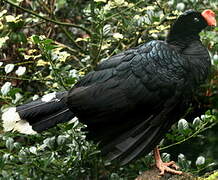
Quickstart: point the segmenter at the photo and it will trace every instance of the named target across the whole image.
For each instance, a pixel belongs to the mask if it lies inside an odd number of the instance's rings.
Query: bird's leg
[[[161,158],[160,155],[159,149],[156,147],[154,150],[154,157],[156,162],[156,166],[160,171],[160,175],[164,175],[165,171],[166,172],[174,174],[181,175],[182,173],[182,171],[177,171],[178,167],[179,168],[175,163],[176,162],[172,161],[164,163]],[[172,168],[176,168],[174,169],[170,168],[169,166],[174,167]]]

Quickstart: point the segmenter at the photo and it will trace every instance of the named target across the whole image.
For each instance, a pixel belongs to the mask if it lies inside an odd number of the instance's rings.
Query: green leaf
[[[57,9],[63,8],[67,3],[66,4],[66,0],[58,0],[56,1],[57,5],[57,7],[56,5]]]
[[[52,43],[54,41],[51,39],[46,39],[42,42],[46,45],[48,45]]]
[[[54,157],[55,153],[53,151],[50,156],[46,159],[44,161],[44,168],[46,168],[54,159]]]
[[[33,36],[32,37],[32,38],[35,44],[39,44],[40,43],[40,39],[39,36],[35,35]]]
[[[23,32],[19,32],[17,35],[17,39],[19,43],[20,42],[26,43],[27,41],[27,39],[24,33]]]
[[[8,138],[6,141],[6,145],[5,143],[7,149],[9,149],[9,151],[12,151],[14,147],[14,140],[12,138]]]

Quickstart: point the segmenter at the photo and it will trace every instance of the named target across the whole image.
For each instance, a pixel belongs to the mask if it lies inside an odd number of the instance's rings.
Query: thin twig
[[[76,50],[64,44],[57,41],[54,41],[54,43],[63,48],[65,48],[69,50],[70,51],[75,52],[73,53],[78,52]]]
[[[200,128],[194,133],[190,136],[189,137],[177,142],[164,147],[160,148],[160,150],[168,149],[169,148],[182,143],[194,137],[201,132],[202,132],[214,126],[216,124],[213,124],[208,127],[204,128],[208,123],[208,122],[204,124],[203,124],[202,128]]]
[[[12,76],[0,76],[0,79],[11,79],[20,80],[31,81],[35,80],[34,81],[36,80],[37,81],[47,81],[43,79],[31,79],[18,77]]]
[[[40,0],[36,1],[38,2],[40,6],[41,6],[46,10],[48,14],[52,15],[51,10]]]
[[[85,51],[82,49],[82,47],[81,47],[77,44],[72,36],[68,31],[67,29],[62,26],[60,26],[61,29],[65,34],[71,42],[75,47],[83,52]],[[46,6],[45,5],[45,4],[40,1],[38,1],[40,5],[41,4],[47,12],[49,14],[54,17],[56,17],[54,15],[50,9]],[[55,21],[59,21],[57,20],[59,19],[55,18]],[[53,2],[54,4],[54,1]]]
[[[159,0],[155,0],[156,3],[158,7],[162,10],[164,15],[166,15],[165,9],[161,7],[161,6],[158,1]]]
[[[97,52],[98,52],[97,55],[98,56],[94,59],[98,60],[100,56],[102,49],[103,42],[104,38],[103,33],[103,26],[101,26],[100,36],[101,36],[100,42],[99,45]]]
[[[35,24],[31,25],[27,25],[23,27],[25,28],[32,28],[36,26],[38,26],[45,23],[44,20],[43,22],[39,22]]]

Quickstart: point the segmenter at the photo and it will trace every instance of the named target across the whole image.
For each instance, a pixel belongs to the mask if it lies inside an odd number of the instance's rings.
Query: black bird
[[[102,154],[111,160],[119,160],[120,164],[124,165],[141,155],[148,153],[156,147],[165,134],[170,128],[186,111],[193,95],[200,84],[204,83],[209,73],[211,65],[210,58],[207,49],[201,44],[199,33],[208,26],[216,26],[215,13],[210,10],[206,10],[201,13],[194,10],[189,10],[180,15],[170,29],[169,33],[165,41],[154,40],[127,50],[109,58],[98,65],[95,70],[89,73],[78,81],[74,87],[68,92],[57,92],[46,95],[40,99],[17,107],[11,108],[2,115],[4,131],[17,131],[27,134],[33,134],[41,132],[56,125],[56,124],[69,121],[76,116],[81,122],[87,125],[88,133],[86,137],[100,143]],[[156,163],[162,174],[166,171],[178,174],[182,171],[177,171],[167,166],[177,167],[172,162],[168,163],[163,163],[160,158],[158,148],[154,152],[156,159]]]

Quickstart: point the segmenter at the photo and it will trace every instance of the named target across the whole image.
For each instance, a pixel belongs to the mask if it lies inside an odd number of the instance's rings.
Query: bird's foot
[[[160,149],[156,148],[154,150],[154,155],[156,163],[156,167],[160,170],[160,174],[161,176],[164,175],[165,171],[166,172],[173,174],[180,175],[182,174],[182,171],[180,171],[176,170],[180,168],[174,163],[176,162],[172,161],[168,162],[163,162],[161,159],[159,150]],[[172,169],[173,168],[175,169]]]
[[[156,163],[157,168],[160,170],[160,174],[161,176],[164,175],[165,171],[166,172],[173,174],[180,175],[182,174],[182,171],[178,171],[177,169],[179,168],[175,163],[174,161],[170,161],[172,162],[163,163],[165,162],[160,162]],[[173,167],[175,169],[172,169]],[[171,166],[172,168],[170,168]]]

